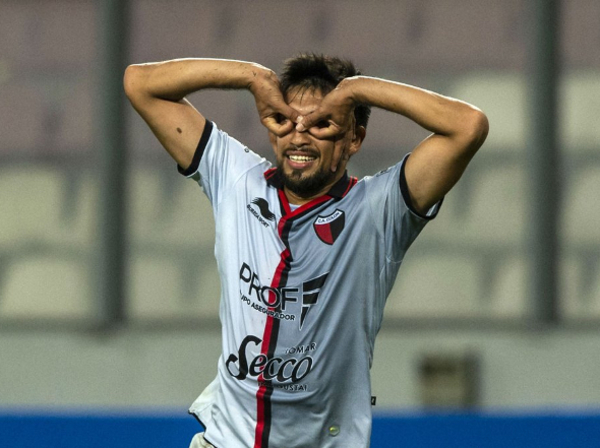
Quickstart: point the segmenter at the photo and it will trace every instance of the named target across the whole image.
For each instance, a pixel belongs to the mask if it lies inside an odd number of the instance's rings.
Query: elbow
[[[142,65],[134,64],[128,66],[125,71],[123,79],[123,85],[125,93],[128,99],[133,103],[143,94],[143,80],[142,75],[143,69]]]
[[[466,146],[473,155],[483,144],[487,137],[489,130],[489,122],[487,117],[479,108],[472,107],[464,121],[465,129],[465,134]]]

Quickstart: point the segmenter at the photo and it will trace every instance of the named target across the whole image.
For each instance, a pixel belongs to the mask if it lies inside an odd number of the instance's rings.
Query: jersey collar
[[[347,169],[343,175],[331,188],[326,194],[327,195],[333,198],[340,199],[344,197],[348,192],[357,182],[357,178],[348,176]],[[268,185],[276,188],[283,191],[284,185],[280,174],[276,168],[272,168],[263,173]]]

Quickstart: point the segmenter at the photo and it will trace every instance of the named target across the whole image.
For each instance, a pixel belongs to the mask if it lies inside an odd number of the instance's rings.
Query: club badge
[[[327,216],[318,216],[313,225],[316,233],[320,240],[329,245],[332,245],[338,237],[344,228],[345,224],[345,214],[343,210],[336,209],[333,213]]]

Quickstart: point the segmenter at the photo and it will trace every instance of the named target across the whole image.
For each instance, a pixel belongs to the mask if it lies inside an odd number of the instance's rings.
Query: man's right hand
[[[261,123],[271,132],[277,136],[282,136],[288,133],[296,126],[299,117],[299,113],[287,104],[281,92],[279,81],[276,74],[270,70],[266,69],[253,71],[255,77],[249,87],[249,89],[254,96]]]

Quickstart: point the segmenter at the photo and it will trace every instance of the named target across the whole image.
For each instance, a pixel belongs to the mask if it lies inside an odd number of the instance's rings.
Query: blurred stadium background
[[[0,447],[184,446],[199,427],[186,413],[187,407],[214,376],[219,353],[218,278],[212,252],[214,233],[208,202],[195,184],[182,178],[144,123],[126,103],[119,84],[126,64],[184,57],[213,57],[252,60],[278,71],[284,58],[305,50],[349,57],[369,75],[410,83],[471,102],[486,111],[491,124],[490,136],[463,178],[446,199],[439,217],[428,225],[407,256],[387,306],[385,323],[377,341],[373,370],[373,393],[377,398],[373,447],[396,446],[600,446],[600,95],[600,2],[596,0],[551,1],[517,0],[306,0],[200,0],[51,0],[0,0]],[[375,110],[362,151],[352,162],[352,174],[363,177],[395,163],[427,134],[404,118]],[[191,100],[207,117],[263,155],[270,157],[265,131],[258,122],[251,95],[238,92],[202,92]],[[444,443],[421,438],[438,432]],[[453,437],[473,437],[452,444]]]

